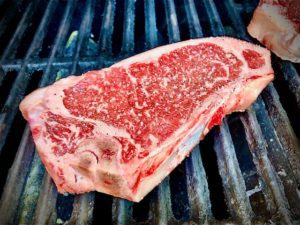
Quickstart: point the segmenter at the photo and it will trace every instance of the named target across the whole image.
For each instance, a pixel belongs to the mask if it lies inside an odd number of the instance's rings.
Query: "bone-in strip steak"
[[[134,201],[139,201],[168,175],[190,152],[213,126],[219,124],[225,115],[234,111],[243,111],[254,101],[262,90],[273,78],[269,51],[253,44],[231,38],[219,37],[217,38],[206,38],[186,41],[157,48],[122,61],[108,68],[96,71],[91,71],[77,77],[73,76],[57,81],[53,85],[37,90],[29,95],[22,101],[20,108],[24,116],[29,123],[38,152],[48,172],[54,180],[59,192],[82,193],[95,190]]]

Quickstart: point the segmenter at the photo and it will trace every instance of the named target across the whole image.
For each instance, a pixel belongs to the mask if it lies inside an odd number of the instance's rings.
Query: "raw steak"
[[[259,40],[263,44],[270,50],[283,59],[289,60],[293,62],[300,62],[300,0],[260,0],[259,6],[255,10],[253,17],[248,27],[248,31],[250,35]]]
[[[35,143],[41,159],[60,192],[81,193],[95,190],[134,201],[139,201],[168,175],[190,152],[194,147],[214,125],[220,124],[224,115],[236,111],[243,111],[253,102],[261,91],[273,78],[269,51],[258,46],[231,38],[219,37],[217,38],[206,38],[186,41],[157,48],[122,61],[108,68],[89,72],[77,77],[73,76],[58,81],[48,87],[37,90],[25,98],[20,105],[20,109],[30,125]]]

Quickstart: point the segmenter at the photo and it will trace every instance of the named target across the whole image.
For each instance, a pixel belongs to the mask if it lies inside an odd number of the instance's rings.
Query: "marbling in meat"
[[[134,201],[139,201],[168,175],[192,150],[214,125],[219,125],[225,115],[234,111],[243,111],[254,101],[262,90],[273,78],[269,51],[253,44],[227,37],[190,40],[160,47],[124,60],[108,68],[96,71],[91,71],[77,77],[73,76],[57,81],[53,85],[37,90],[26,97],[19,106],[24,116],[28,120],[38,152],[48,172],[53,179],[59,192],[82,193],[95,190]]]

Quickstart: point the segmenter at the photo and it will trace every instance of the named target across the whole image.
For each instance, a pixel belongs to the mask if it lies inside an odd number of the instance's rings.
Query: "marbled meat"
[[[192,150],[213,126],[220,124],[223,117],[234,111],[243,111],[254,101],[262,90],[273,78],[269,51],[261,47],[236,39],[223,37],[190,40],[160,47],[124,60],[108,68],[88,72],[80,76],[72,76],[62,79],[47,87],[34,91],[21,102],[20,108],[24,116],[29,123],[37,150],[44,165],[61,193],[82,193],[94,190],[138,202],[167,176]]]

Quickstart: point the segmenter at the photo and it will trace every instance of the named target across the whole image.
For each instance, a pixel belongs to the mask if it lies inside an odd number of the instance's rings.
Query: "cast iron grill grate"
[[[257,3],[250,0],[243,1],[235,0],[216,1],[208,0],[165,0],[161,1],[147,0],[71,0],[67,1],[59,0],[10,1],[0,0],[0,108],[0,192],[1,196],[0,209],[0,224],[9,224],[181,224],[185,222],[194,223],[224,224],[279,223],[289,224],[299,222],[300,214],[299,186],[300,182],[300,146],[299,141],[300,129],[300,89],[299,66],[281,60],[272,55],[276,77],[275,81],[267,87],[250,109],[243,113],[236,113],[226,118],[221,126],[214,128],[205,139],[181,165],[140,203],[136,204],[99,193],[92,193],[74,196],[65,196],[58,194],[50,178],[45,172],[34,147],[29,129],[18,110],[18,105],[24,95],[39,87],[47,85],[62,77],[108,66],[124,58],[157,46],[197,37],[226,35],[256,42],[246,33],[246,26]]]

